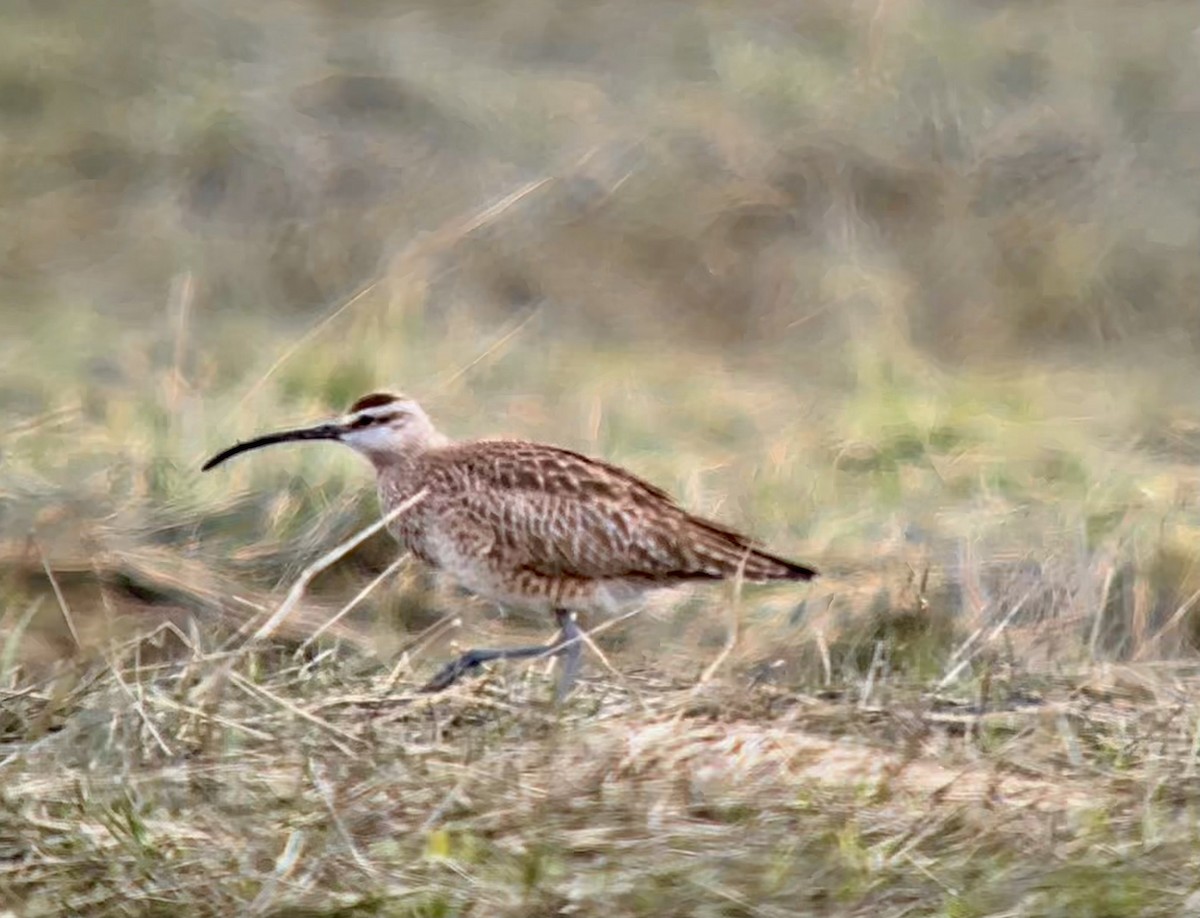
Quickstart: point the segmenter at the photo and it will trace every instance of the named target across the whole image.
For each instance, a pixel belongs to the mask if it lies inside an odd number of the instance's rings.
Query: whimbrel
[[[555,446],[514,440],[451,441],[436,429],[423,409],[409,397],[377,392],[358,399],[343,416],[313,426],[273,433],[236,444],[207,460],[205,471],[240,453],[273,444],[309,439],[343,442],[367,458],[375,468],[380,503],[386,513],[425,489],[425,497],[389,525],[390,532],[412,555],[452,576],[470,591],[498,602],[554,613],[560,632],[550,645],[470,650],[446,665],[424,686],[427,691],[441,690],[488,661],[558,655],[562,666],[557,695],[563,697],[576,679],[582,648],[575,612],[596,609],[610,612],[649,589],[700,580],[718,580],[741,575],[746,581],[810,580],[817,571],[765,551],[749,538],[721,524],[687,513],[664,491],[615,465]]]

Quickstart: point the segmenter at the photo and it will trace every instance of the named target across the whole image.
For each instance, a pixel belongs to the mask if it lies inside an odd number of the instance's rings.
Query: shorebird
[[[575,612],[599,609],[608,613],[652,588],[741,576],[748,581],[807,581],[818,574],[814,569],[769,553],[751,539],[722,524],[688,513],[663,490],[613,464],[553,445],[513,440],[452,441],[437,430],[418,402],[400,395],[374,392],[356,400],[344,415],[312,426],[276,432],[239,443],[211,457],[202,467],[206,471],[241,453],[279,443],[312,440],[336,441],[352,448],[373,464],[381,506],[386,514],[424,490],[426,496],[389,524],[390,533],[413,555],[454,578],[472,592],[498,602],[554,613],[560,631],[549,645],[469,650],[445,666],[423,687],[425,691],[440,691],[490,661],[557,655],[561,662],[557,696],[563,698],[575,680],[583,646]]]

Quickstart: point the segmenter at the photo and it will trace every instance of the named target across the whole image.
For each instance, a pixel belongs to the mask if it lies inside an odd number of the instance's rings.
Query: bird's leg
[[[467,651],[446,665],[422,688],[421,692],[434,692],[443,690],[465,675],[474,674],[482,664],[498,660],[522,659],[553,655],[560,655],[562,670],[556,694],[557,701],[563,700],[575,681],[582,658],[582,639],[583,633],[575,621],[572,613],[564,609],[556,609],[555,614],[560,630],[554,641],[549,644],[510,648],[484,648]]]
[[[554,652],[559,656],[561,672],[556,692],[556,701],[561,702],[565,699],[576,679],[582,660],[584,634],[578,625],[572,612],[559,608],[555,613],[560,629],[554,645]]]

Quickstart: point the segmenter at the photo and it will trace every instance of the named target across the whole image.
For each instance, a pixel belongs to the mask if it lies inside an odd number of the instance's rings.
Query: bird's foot
[[[569,613],[562,611],[556,613],[560,626],[560,633],[552,644],[498,649],[475,649],[467,651],[444,666],[419,690],[424,693],[439,692],[449,687],[463,677],[477,674],[483,664],[497,660],[525,659],[556,655],[561,657],[562,670],[555,698],[562,702],[574,682],[582,659],[582,632]]]
[[[423,693],[439,692],[447,688],[465,675],[474,675],[486,660],[476,651],[468,651],[447,664],[434,675],[419,691]]]

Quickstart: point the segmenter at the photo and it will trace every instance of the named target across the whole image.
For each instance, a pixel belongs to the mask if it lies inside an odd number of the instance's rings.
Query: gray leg
[[[556,610],[556,617],[560,626],[560,631],[556,641],[561,669],[559,683],[556,689],[556,701],[561,702],[565,699],[573,685],[580,669],[584,648],[583,633],[576,622],[573,614],[565,610]]]
[[[487,648],[470,650],[453,660],[436,673],[432,679],[422,687],[421,692],[436,692],[447,688],[463,676],[476,673],[482,664],[498,660],[526,659],[552,655],[559,655],[562,669],[555,699],[560,701],[564,699],[574,682],[582,660],[582,631],[575,622],[572,613],[562,609],[554,611],[561,631],[549,645],[540,645],[510,648]]]

